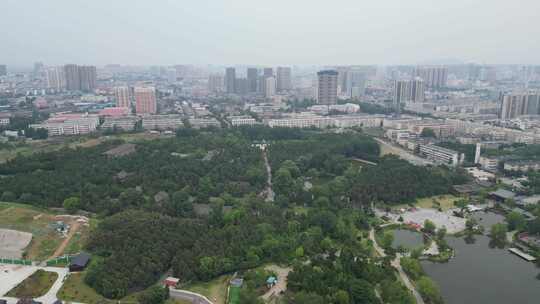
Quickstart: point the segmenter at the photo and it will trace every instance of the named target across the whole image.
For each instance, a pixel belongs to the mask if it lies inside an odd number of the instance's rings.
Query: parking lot
[[[25,279],[36,271],[37,271],[38,267],[30,266],[14,265],[0,264],[0,296],[2,296],[9,292],[11,289],[15,287]]]
[[[24,250],[29,244],[32,239],[32,234],[30,233],[12,230],[6,229],[0,229],[0,257],[7,258],[21,258]]]
[[[434,209],[420,208],[414,208],[414,209],[406,211],[402,213],[381,213],[391,219],[392,222],[400,223],[398,220],[400,216],[403,218],[403,223],[412,223],[417,224],[423,226],[425,220],[429,220],[433,222],[438,229],[444,227],[446,227],[448,233],[456,233],[461,231],[465,229],[465,225],[466,221],[464,218],[457,217],[453,215],[453,209],[443,212]]]

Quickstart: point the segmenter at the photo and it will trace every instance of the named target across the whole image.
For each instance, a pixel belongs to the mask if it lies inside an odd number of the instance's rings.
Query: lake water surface
[[[477,235],[473,244],[467,244],[463,238],[447,237],[448,244],[455,249],[456,256],[447,263],[434,263],[426,261],[422,262],[424,270],[440,287],[442,295],[446,304],[505,304],[509,303],[532,304],[540,304],[540,280],[535,278],[540,272],[540,268],[536,268],[533,263],[528,262],[510,253],[507,249],[493,249],[489,247],[489,240],[487,236]],[[492,213],[482,213],[475,214],[475,218],[481,218],[480,222],[488,232],[491,225],[504,220],[502,216]]]

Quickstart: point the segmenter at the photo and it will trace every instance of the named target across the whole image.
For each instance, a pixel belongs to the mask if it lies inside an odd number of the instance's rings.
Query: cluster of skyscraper
[[[137,87],[131,88],[127,86],[120,86],[114,88],[116,103],[117,107],[124,108],[131,108],[131,96],[134,96],[135,102],[135,112],[138,114],[153,114],[157,113],[157,109],[156,92],[154,87]]]
[[[352,98],[358,98],[364,95],[366,84],[367,78],[369,74],[374,74],[376,70],[373,66],[355,66],[345,67],[341,66],[336,69],[338,73],[338,94],[346,96]]]
[[[538,93],[526,92],[527,93],[511,94],[501,94],[500,98],[501,108],[500,114],[500,118],[504,120],[511,119],[524,115],[540,115],[540,96]]]
[[[226,68],[224,83],[225,92],[231,94],[247,95],[248,94],[258,94],[268,98],[272,97],[278,92],[284,92],[292,89],[291,71],[291,67],[277,67],[275,75],[273,68],[264,68],[261,75],[259,68],[247,68],[246,78],[237,78],[236,69],[232,67]],[[220,76],[216,75],[212,75],[209,79],[209,89],[212,91],[219,91]]]
[[[443,88],[447,86],[448,72],[448,67],[418,67],[413,71],[413,80],[396,80],[394,83],[394,105],[397,115],[399,115],[401,110],[401,104],[410,103],[423,102],[425,98],[425,92],[426,88]]]
[[[96,88],[97,74],[95,66],[80,66],[73,64],[69,64],[62,67],[51,67],[46,70],[47,87],[59,90],[65,89],[69,91],[76,91],[91,92]]]
[[[414,77],[418,77],[422,79],[425,83],[428,88],[442,88],[447,86],[448,74],[448,67],[417,67],[414,72]]]

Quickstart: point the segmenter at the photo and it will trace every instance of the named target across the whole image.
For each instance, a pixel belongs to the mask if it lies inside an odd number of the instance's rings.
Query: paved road
[[[267,153],[266,149],[263,149],[262,153],[267,173],[267,185],[264,191],[263,192],[266,196],[265,201],[268,202],[273,202],[275,197],[275,194],[272,188],[272,174],[271,167],[268,160]]]
[[[401,256],[398,253],[396,257],[391,263],[392,266],[397,269],[401,279],[405,285],[412,293],[416,300],[416,304],[425,304],[420,294],[411,282],[407,275],[403,270],[400,263]],[[376,241],[373,227],[370,231],[369,236],[373,243],[373,245],[376,251],[381,257],[385,257],[386,255],[381,247],[380,248]]]
[[[192,292],[184,290],[172,289],[172,287],[169,291],[169,294],[171,298],[189,301],[194,304],[215,304],[212,302],[206,297],[202,295]]]

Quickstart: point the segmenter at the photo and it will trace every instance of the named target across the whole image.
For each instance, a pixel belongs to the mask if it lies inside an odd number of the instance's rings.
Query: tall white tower
[[[475,158],[475,164],[478,164],[480,162],[481,150],[481,143],[477,143],[476,145]]]

